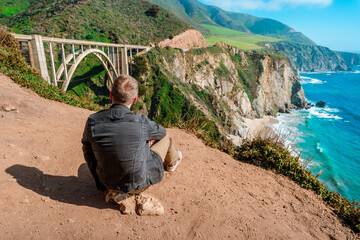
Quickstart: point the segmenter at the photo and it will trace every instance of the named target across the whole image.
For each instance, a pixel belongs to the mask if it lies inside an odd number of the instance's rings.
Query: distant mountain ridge
[[[257,34],[274,37],[303,44],[316,45],[313,41],[301,33],[296,31],[290,27],[278,21],[267,18],[259,18],[251,15],[240,13],[226,11],[214,6],[206,5],[201,3],[196,0],[148,0],[151,2],[159,5],[170,11],[177,16],[200,30],[203,34],[208,35],[210,32],[199,24],[209,24],[216,25],[248,33]]]

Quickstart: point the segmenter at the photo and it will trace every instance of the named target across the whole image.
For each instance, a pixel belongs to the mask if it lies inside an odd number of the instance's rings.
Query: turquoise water
[[[321,172],[319,179],[332,190],[352,200],[360,200],[360,71],[360,67],[356,65],[354,72],[331,73],[305,73],[301,74],[301,81],[308,101],[315,104],[316,102],[321,100],[326,102],[326,108],[312,107],[308,110],[294,111],[290,114],[281,114],[278,116],[279,122],[276,127],[279,131],[286,132],[289,136],[286,143],[291,144],[295,152],[301,152],[302,161],[305,163],[308,156],[313,156],[313,160],[306,166],[316,175]]]

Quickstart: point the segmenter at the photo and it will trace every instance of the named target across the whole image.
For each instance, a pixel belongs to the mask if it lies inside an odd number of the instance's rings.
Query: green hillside
[[[31,0],[18,0],[14,1],[6,0],[0,0],[0,18],[4,18],[11,15],[15,14],[25,9],[30,6],[31,3],[35,1]]]
[[[226,37],[217,36],[207,37],[206,40],[209,45],[213,45],[217,42],[220,41],[232,46],[233,46],[239,49],[250,50],[252,50],[260,49],[264,48],[256,43],[263,42],[276,42],[281,40],[279,39],[273,38],[260,35],[245,35],[241,36],[224,36]]]
[[[227,28],[208,24],[200,24],[209,30],[211,35],[204,37],[209,45],[213,45],[217,42],[220,41],[232,46],[245,50],[251,50],[264,49],[259,43],[264,42],[274,42],[281,41],[281,39],[269,37],[261,35],[256,35]]]
[[[260,18],[246,14],[225,11],[217,7],[203,4],[195,0],[148,0],[169,10],[180,18],[196,27],[205,35],[212,35],[203,29],[204,25],[203,24],[219,26],[242,32],[263,35],[304,44],[315,45],[315,43],[301,33],[297,32],[290,27],[282,23],[272,19]],[[198,28],[199,24],[202,28]]]
[[[144,0],[131,0],[133,1],[119,0],[115,1],[107,0],[82,1],[78,0],[42,0],[32,4],[23,11],[2,20],[4,24],[13,29],[15,33],[32,34],[40,34],[48,36],[73,38],[78,39],[125,43],[142,44],[147,46],[151,42],[159,41],[178,34],[191,27],[167,11]]]
[[[219,26],[207,24],[201,24],[201,26],[209,30],[210,31],[210,35],[218,35],[216,36],[223,35],[243,35],[248,33],[244,32],[243,32],[227,28]]]

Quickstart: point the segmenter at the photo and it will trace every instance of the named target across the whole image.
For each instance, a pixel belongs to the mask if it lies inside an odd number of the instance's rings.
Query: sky
[[[311,39],[319,45],[328,47],[332,50],[354,52],[360,52],[360,0],[220,0],[197,0],[205,4],[213,5],[229,11],[245,13],[259,17],[271,18],[279,21],[293,28],[297,31],[301,32]]]

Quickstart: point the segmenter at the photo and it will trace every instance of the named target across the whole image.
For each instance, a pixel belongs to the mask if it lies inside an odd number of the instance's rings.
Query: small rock
[[[75,223],[75,221],[71,219],[67,219],[67,222],[71,223]]]
[[[3,114],[1,114],[1,117],[5,117],[5,115]]]
[[[120,208],[121,213],[126,214],[124,215],[135,214],[136,212],[136,203],[135,196],[132,196],[128,198],[123,200],[118,203]]]
[[[49,191],[50,189],[47,187],[44,188],[45,191]]]
[[[318,107],[324,108],[326,105],[324,101],[318,101],[316,104],[317,108]]]
[[[37,155],[36,154],[35,159],[38,159],[42,161],[47,161],[51,158],[49,156],[41,155]]]
[[[41,197],[41,200],[45,202],[51,201],[50,200],[50,198],[48,197]]]
[[[9,182],[18,182],[22,180],[19,178],[12,178],[7,180]]]
[[[142,216],[143,215],[157,216],[165,214],[164,213],[164,209],[160,202],[155,198],[149,195],[145,194],[141,194],[136,197],[137,207],[137,213]]]
[[[25,199],[21,200],[20,203],[29,203],[29,201],[26,197]]]
[[[2,108],[3,110],[7,112],[15,111],[18,109],[16,107],[6,104],[7,105],[3,105]]]
[[[14,148],[16,146],[13,144],[8,144],[9,147]]]

